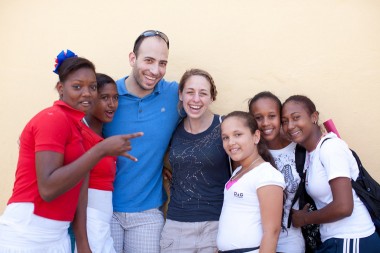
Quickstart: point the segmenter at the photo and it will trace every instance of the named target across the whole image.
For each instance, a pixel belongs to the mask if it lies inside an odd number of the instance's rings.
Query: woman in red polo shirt
[[[94,64],[84,58],[78,57],[72,52],[68,50],[66,54],[63,50],[58,56],[55,72],[59,75],[59,80],[56,86],[59,96],[59,100],[54,102],[53,106],[43,110],[31,119],[25,127],[20,137],[19,155],[15,181],[12,195],[4,212],[0,219],[0,252],[44,253],[57,252],[67,253],[71,252],[69,235],[67,231],[69,224],[74,218],[82,180],[92,168],[96,164],[105,156],[115,156],[122,155],[134,160],[135,158],[125,152],[131,150],[129,139],[142,135],[143,133],[115,136],[102,141],[86,152],[83,143],[81,128],[85,127],[81,120],[91,107],[93,99],[97,94],[97,87]]]

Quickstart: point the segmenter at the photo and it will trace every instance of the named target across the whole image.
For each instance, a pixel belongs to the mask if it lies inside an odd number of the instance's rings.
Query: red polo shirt
[[[14,184],[13,193],[7,204],[18,202],[32,202],[35,206],[34,214],[51,219],[65,221],[72,221],[74,216],[78,201],[81,182],[68,191],[55,199],[49,202],[44,201],[39,194],[36,175],[35,156],[36,152],[43,151],[51,151],[61,153],[64,155],[63,165],[69,164],[85,153],[82,141],[83,139],[80,130],[81,126],[79,121],[83,118],[84,113],[74,109],[61,101],[56,101],[53,106],[43,110],[33,117],[25,127],[20,137],[19,156],[16,173],[16,179]]]
[[[113,191],[113,184],[115,176],[116,170],[116,157],[107,156],[101,159],[93,168],[90,173],[89,184],[89,188],[107,191]],[[86,126],[82,129],[82,133],[84,140],[84,145],[87,150],[99,142],[103,140],[103,138],[97,134],[92,130]]]

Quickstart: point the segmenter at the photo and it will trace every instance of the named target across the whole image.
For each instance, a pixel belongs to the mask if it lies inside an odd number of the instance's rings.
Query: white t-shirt
[[[235,183],[228,189],[224,188],[224,202],[219,222],[219,226],[217,240],[217,245],[219,250],[227,250],[256,247],[260,245],[263,233],[262,229],[259,202],[257,194],[257,189],[264,186],[271,185],[276,185],[284,188],[285,184],[284,179],[281,173],[270,165],[270,163],[265,162],[245,174]],[[242,168],[240,167],[234,171],[233,176]]]
[[[290,211],[292,207],[291,205],[301,180],[296,168],[295,157],[295,153],[296,143],[293,142],[283,148],[278,150],[269,150],[274,160],[279,171],[283,174],[285,181],[285,187],[286,197],[284,207],[283,226],[286,228]],[[277,248],[277,252],[284,252],[301,253],[305,252],[305,245],[302,233],[300,228],[296,228],[291,225],[291,227],[286,229],[281,231],[278,242]],[[298,210],[299,206],[298,201],[294,204],[293,208]]]
[[[331,202],[333,198],[330,186],[329,181],[335,178],[342,177],[346,177],[356,179],[359,172],[357,164],[353,156],[346,143],[340,139],[333,133],[329,133],[319,142],[316,148],[313,152],[307,154],[305,165],[307,170],[306,181],[306,190],[315,202],[317,209],[321,209]],[[374,225],[366,208],[353,189],[353,193],[354,207],[351,216],[329,223],[321,224],[320,228],[321,240],[324,241],[330,238],[361,238],[366,237],[374,233],[375,229]],[[321,144],[325,138],[331,138],[324,142],[321,147]]]

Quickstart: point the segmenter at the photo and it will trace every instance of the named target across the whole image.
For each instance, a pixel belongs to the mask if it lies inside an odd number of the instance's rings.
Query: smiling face
[[[252,115],[255,119],[257,123],[262,136],[268,144],[269,143],[276,140],[276,139],[280,139],[281,122],[280,115],[280,109],[277,102],[270,98],[260,98],[251,105],[250,111]]]
[[[188,117],[191,118],[201,118],[208,109],[210,104],[212,103],[211,93],[210,88],[211,90],[211,85],[209,81],[203,76],[197,75],[193,75],[187,79],[185,83],[182,91],[179,91],[179,98]]]
[[[81,68],[75,71],[74,71],[68,75],[64,82],[58,82],[57,89],[60,95],[60,99],[75,109],[76,109],[85,113],[90,110],[93,100],[97,94],[97,85],[95,72],[89,68]]]
[[[253,134],[244,119],[239,117],[233,116],[234,117],[229,117],[224,120],[221,125],[221,134],[224,148],[226,152],[231,158],[232,160],[237,161],[242,165],[246,164],[247,159],[248,160],[252,161],[252,157],[256,157],[258,153],[257,144],[260,139],[260,133],[257,129]]]
[[[317,112],[310,113],[307,109],[301,102],[289,101],[283,106],[282,113],[282,117],[281,119],[284,132],[288,135],[291,140],[302,145],[303,146],[307,147],[312,140],[311,136],[313,135],[314,131],[318,131],[315,127],[316,125],[312,122],[317,122],[318,118]]]
[[[142,97],[152,92],[156,85],[164,76],[166,72],[166,68],[168,60],[168,48],[164,40],[156,36],[145,38],[141,44],[137,55],[132,52],[129,57],[131,67],[133,68],[132,75],[128,78],[131,83],[130,91],[136,95]]]
[[[105,123],[110,122],[112,121],[116,110],[118,106],[118,94],[117,90],[116,85],[115,83],[107,83],[102,86],[102,88],[98,90],[98,95],[94,100],[94,105],[90,112],[90,115],[91,113],[93,119],[97,120],[101,123]]]

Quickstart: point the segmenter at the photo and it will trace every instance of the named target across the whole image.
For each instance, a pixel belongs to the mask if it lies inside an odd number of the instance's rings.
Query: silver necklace
[[[244,171],[246,172],[253,168],[253,166],[251,169],[251,166],[255,164],[261,157],[260,155],[259,157],[252,162],[247,168],[248,169],[244,169],[243,166],[240,171],[232,177],[231,178],[230,180],[235,180],[238,176],[239,175]]]

